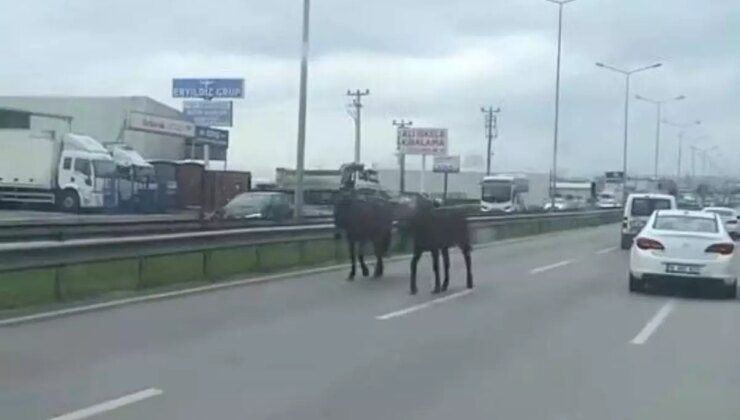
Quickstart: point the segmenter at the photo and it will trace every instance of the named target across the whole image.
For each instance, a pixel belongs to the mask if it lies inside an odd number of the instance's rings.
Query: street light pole
[[[562,48],[562,31],[563,9],[564,4],[574,1],[575,0],[546,0],[558,5],[558,36],[557,47],[556,70],[555,102],[554,123],[553,148],[552,175],[550,193],[551,205],[554,210],[557,176],[557,162],[559,131],[559,113],[560,91],[561,58]]]
[[[659,157],[659,150],[661,126],[662,112],[662,106],[668,102],[684,100],[686,96],[682,95],[669,99],[658,100],[645,97],[640,95],[636,95],[635,98],[652,104],[656,106],[657,115],[656,122],[655,154],[654,159],[654,178],[658,179]]]
[[[678,152],[677,173],[677,178],[681,178],[682,154],[682,150],[683,142],[686,130],[694,126],[702,124],[701,123],[700,119],[690,123],[675,123],[664,119],[662,121],[663,123],[680,129],[678,134],[679,144]]]
[[[303,187],[305,155],[306,119],[307,95],[308,62],[309,46],[309,28],[310,0],[304,0],[303,9],[302,50],[300,77],[299,112],[296,170],[296,183],[294,191],[294,218],[299,221],[302,217],[303,201]]]
[[[623,151],[623,177],[624,181],[623,192],[623,201],[626,201],[627,193],[626,185],[627,179],[627,162],[628,140],[629,110],[630,79],[633,74],[651,69],[657,68],[662,66],[662,63],[656,63],[651,65],[630,70],[626,70],[617,68],[597,61],[596,66],[620,73],[625,76],[625,92],[624,115]]]

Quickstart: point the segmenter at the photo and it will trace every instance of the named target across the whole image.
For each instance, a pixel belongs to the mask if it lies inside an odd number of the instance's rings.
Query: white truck
[[[529,191],[529,179],[523,175],[513,175],[499,174],[495,175],[485,176],[481,183],[481,211],[486,212],[499,212],[510,213],[526,211],[526,196]]]
[[[70,133],[61,135],[52,131],[34,131],[26,129],[1,129],[0,135],[0,203],[24,203],[51,204],[66,212],[77,212],[80,208],[92,209],[104,207],[110,199],[115,200],[114,181],[116,167],[110,154],[99,142],[88,136]]]

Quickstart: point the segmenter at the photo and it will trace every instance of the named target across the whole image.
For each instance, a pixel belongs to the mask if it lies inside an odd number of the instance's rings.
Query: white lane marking
[[[640,345],[644,344],[659,327],[673,310],[675,306],[675,302],[671,300],[658,310],[656,313],[643,328],[631,341],[632,344]]]
[[[536,274],[553,269],[568,265],[574,262],[574,260],[563,260],[563,261],[545,266],[535,268],[529,271],[530,274]]]
[[[606,248],[598,251],[597,250],[595,254],[600,255],[602,255],[616,250],[617,249],[616,245],[615,247]]]
[[[84,419],[117,409],[146,399],[161,395],[164,391],[154,388],[150,388],[144,390],[111,400],[59,416],[51,418],[50,420],[79,420]]]
[[[376,316],[376,320],[387,320],[402,316],[424,309],[428,308],[434,305],[438,304],[467,295],[472,293],[472,289],[467,289],[462,291],[452,294],[448,296],[438,298],[430,301],[397,311],[392,312],[382,315]]]

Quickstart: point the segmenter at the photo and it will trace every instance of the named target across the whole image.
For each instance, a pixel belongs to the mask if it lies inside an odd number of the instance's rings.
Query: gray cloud
[[[502,169],[548,169],[551,158],[555,43],[557,8],[544,0],[390,1],[313,0],[312,16],[312,56],[309,93],[309,163],[330,166],[351,158],[352,123],[345,113],[345,89],[369,87],[373,94],[366,99],[365,150],[366,159],[392,165],[394,141],[392,118],[414,118],[419,124],[448,126],[452,132],[453,151],[465,154],[484,150],[481,105],[502,105],[501,134],[494,159]],[[248,97],[237,104],[237,123],[230,160],[246,167],[292,165],[294,157],[301,0],[267,2],[254,0],[164,1],[33,0],[6,4],[0,17],[0,93],[5,94],[75,94],[148,95],[177,107],[180,103],[168,97],[170,78],[182,76],[241,76],[247,79]],[[726,153],[725,165],[732,165],[731,153],[740,130],[736,117],[740,114],[740,60],[736,45],[740,35],[740,3],[716,0],[700,3],[683,0],[578,0],[566,6],[565,16],[560,163],[574,173],[590,174],[621,167],[621,146],[623,81],[619,76],[594,67],[597,60],[628,68],[661,60],[665,68],[634,76],[633,91],[652,96],[686,95],[688,99],[665,110],[672,119],[703,119],[702,131]],[[654,119],[652,107],[632,101],[629,168],[646,174],[652,172]],[[676,132],[664,129],[662,169],[675,171]]]

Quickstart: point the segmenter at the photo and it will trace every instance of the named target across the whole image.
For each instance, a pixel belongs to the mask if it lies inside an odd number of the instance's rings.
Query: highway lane
[[[626,280],[627,253],[614,249],[618,235],[614,225],[516,241],[476,250],[473,255],[477,289],[465,295],[387,319],[377,318],[432,301],[428,258],[420,261],[420,295],[407,295],[408,259],[387,264],[387,279],[344,282],[346,270],[132,306],[0,329],[0,405],[5,419],[46,419],[92,407],[103,410],[100,419],[152,418],[193,419],[212,418],[289,419],[466,418],[536,418],[551,419],[696,418],[698,413],[711,413],[713,418],[737,418],[734,398],[740,376],[732,370],[739,341],[737,302],[628,294]],[[630,342],[668,301],[674,308],[641,346]],[[454,253],[451,296],[464,291],[464,268],[459,254]],[[120,398],[131,403],[111,409]]]

